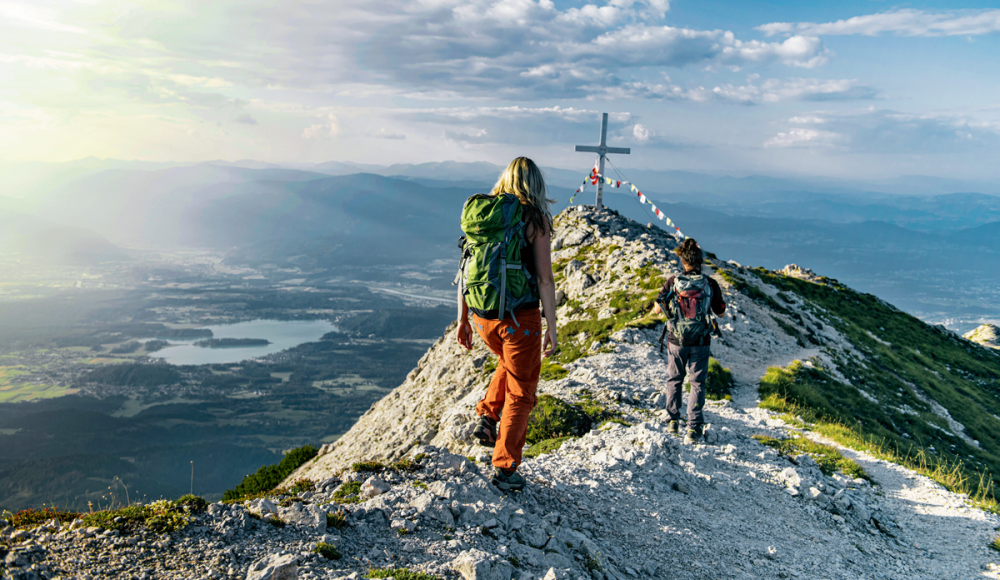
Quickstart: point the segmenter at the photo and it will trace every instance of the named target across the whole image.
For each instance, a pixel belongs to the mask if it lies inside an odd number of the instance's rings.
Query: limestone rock
[[[577,246],[581,245],[591,237],[591,233],[589,231],[580,229],[571,229],[558,238],[561,240],[560,248],[572,246]]]
[[[582,270],[578,270],[567,277],[561,286],[568,296],[578,297],[584,290],[594,285],[595,281],[591,276]]]
[[[287,523],[321,532],[326,530],[326,513],[319,506],[313,505],[305,505],[297,502],[286,508],[279,508],[278,514],[281,519]]]
[[[360,496],[363,499],[369,499],[385,492],[392,488],[391,486],[377,476],[372,476],[361,485]]]
[[[459,572],[465,580],[510,580],[514,567],[508,562],[476,549],[472,549],[462,553],[452,561],[451,567]]]
[[[245,580],[297,580],[298,574],[297,558],[293,555],[283,555],[274,554],[257,560],[249,569]]]

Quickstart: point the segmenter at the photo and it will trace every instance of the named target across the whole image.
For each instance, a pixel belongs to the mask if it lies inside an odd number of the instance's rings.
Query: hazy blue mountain
[[[247,189],[238,189],[240,184],[261,184],[256,188],[265,189],[284,182],[324,178],[323,174],[287,169],[252,169],[212,164],[200,164],[152,171],[110,170],[86,176],[56,188],[31,200],[31,207],[36,214],[58,223],[88,227],[117,243],[136,246],[171,247],[198,243],[197,217],[205,204],[224,196],[245,193]]]
[[[897,196],[873,193],[826,194],[793,192],[772,192],[739,199],[726,199],[715,196],[666,195],[654,192],[649,195],[655,200],[691,203],[723,211],[731,215],[801,219],[816,219],[840,223],[849,223],[867,221],[881,221],[921,231],[958,230],[1000,220],[1000,197],[974,193],[958,193],[930,196]]]
[[[127,253],[98,234],[86,228],[72,226],[56,225],[31,215],[15,212],[0,212],[0,252],[13,252],[47,263],[89,264],[98,262],[123,260],[129,258]]]
[[[289,182],[266,190],[259,190],[217,199],[205,207],[199,219],[202,243],[217,247],[239,246],[229,256],[228,260],[260,263],[300,256],[315,265],[397,263],[427,262],[452,252],[461,233],[458,223],[463,201],[477,190],[461,188],[429,188],[417,183],[369,174],[360,174],[301,182]]]

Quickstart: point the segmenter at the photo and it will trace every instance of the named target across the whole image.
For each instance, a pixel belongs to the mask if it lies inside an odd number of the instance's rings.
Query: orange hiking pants
[[[513,319],[485,320],[473,314],[473,325],[490,350],[498,356],[497,368],[484,397],[476,406],[477,415],[486,415],[498,422],[497,440],[492,461],[495,466],[505,469],[515,469],[521,462],[526,437],[529,415],[537,401],[536,392],[541,366],[542,327],[540,309],[531,309],[515,313],[519,325],[515,325]]]

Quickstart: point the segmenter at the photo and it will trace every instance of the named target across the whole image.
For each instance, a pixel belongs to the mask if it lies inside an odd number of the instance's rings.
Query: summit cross
[[[607,147],[606,142],[606,138],[608,119],[608,113],[602,113],[602,123],[600,145],[596,146],[577,145],[574,151],[581,152],[595,152],[600,154],[598,171],[601,176],[598,182],[595,205],[597,209],[602,207],[602,200],[604,180],[604,169],[605,157],[607,153],[622,154],[630,154],[630,148]]]

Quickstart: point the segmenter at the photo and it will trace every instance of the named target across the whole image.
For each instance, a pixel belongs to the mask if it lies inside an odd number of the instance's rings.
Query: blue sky
[[[995,160],[1000,152],[1000,10],[985,3],[777,2],[690,0],[433,0],[365,2],[264,1],[163,2],[5,0],[0,7],[0,161],[63,161],[85,157],[177,161],[253,159],[276,162],[351,161],[382,164],[449,160],[502,162],[524,153],[547,165],[585,170],[593,161],[573,152],[573,145],[597,140],[600,111],[610,112],[613,143],[634,148],[624,167],[869,178],[916,174],[983,179],[1000,178]]]

